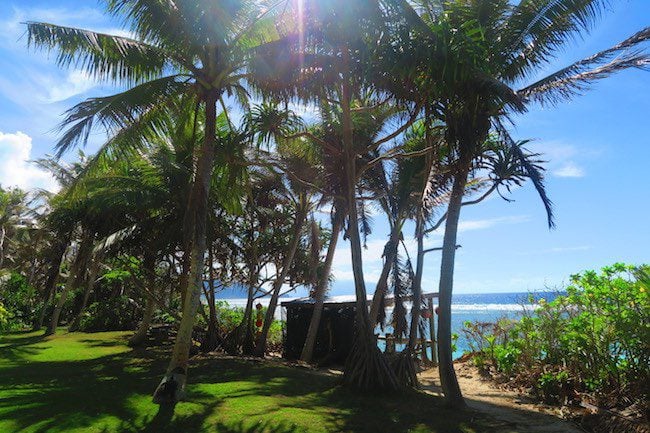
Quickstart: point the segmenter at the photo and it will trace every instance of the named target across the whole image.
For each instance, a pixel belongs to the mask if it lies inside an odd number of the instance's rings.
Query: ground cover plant
[[[43,337],[41,332],[20,332],[0,336],[0,429],[3,433],[70,432],[157,432],[284,433],[344,431],[369,433],[378,431],[436,433],[477,433],[494,431],[492,422],[474,413],[444,410],[440,398],[412,391],[394,395],[370,395],[362,398],[337,385],[338,378],[276,364],[204,357],[195,358],[192,364],[195,373],[188,389],[188,399],[172,408],[155,405],[151,400],[151,387],[157,383],[158,369],[164,366],[171,346],[131,349],[126,344],[129,332],[70,333],[61,328],[55,336]]]

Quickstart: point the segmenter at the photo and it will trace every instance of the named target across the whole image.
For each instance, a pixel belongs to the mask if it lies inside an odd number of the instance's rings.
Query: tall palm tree
[[[3,189],[0,184],[0,269],[3,267],[5,259],[6,253],[7,240],[11,238],[25,222],[27,207],[26,199],[28,194],[17,188]]]
[[[480,156],[480,147],[492,129],[497,131],[519,156],[546,206],[549,227],[553,226],[551,203],[543,190],[543,179],[524,163],[518,148],[503,124],[510,114],[525,112],[529,105],[536,101],[552,105],[581,93],[592,82],[627,68],[648,68],[649,58],[635,47],[650,38],[650,29],[645,29],[613,47],[573,64],[529,85],[521,86],[551,62],[562,47],[576,35],[589,31],[598,16],[608,2],[601,0],[522,0],[516,3],[500,0],[425,1],[418,3],[419,20],[412,13],[408,18],[415,32],[419,34],[416,45],[421,55],[415,68],[421,72],[421,93],[427,108],[446,124],[446,141],[454,154],[453,183],[447,213],[441,263],[439,321],[440,374],[442,386],[449,404],[461,407],[464,403],[453,367],[451,347],[451,299],[458,223],[465,188],[474,159]]]
[[[134,38],[110,35],[87,30],[33,22],[28,23],[28,42],[34,46],[57,51],[57,63],[64,67],[77,67],[97,80],[129,87],[126,91],[111,96],[89,99],[69,110],[62,126],[68,128],[57,145],[59,155],[73,146],[85,143],[95,123],[101,124],[111,135],[109,150],[122,153],[143,146],[146,138],[156,135],[162,113],[169,110],[179,96],[186,95],[204,114],[204,142],[196,151],[195,176],[185,215],[190,260],[188,296],[183,309],[183,316],[167,373],[154,395],[157,402],[177,401],[184,392],[193,324],[202,291],[203,261],[206,245],[206,223],[211,176],[215,155],[222,155],[227,151],[216,135],[217,103],[229,94],[245,98],[242,81],[245,77],[244,69],[254,47],[278,37],[272,20],[277,8],[254,0],[217,1],[211,0],[182,0],[171,2],[148,0],[104,0],[107,11],[125,22]]]

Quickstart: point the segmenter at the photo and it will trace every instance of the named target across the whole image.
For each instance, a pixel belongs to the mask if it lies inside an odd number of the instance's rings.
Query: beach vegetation
[[[62,325],[70,332],[130,329],[129,347],[146,347],[153,323],[172,329],[174,344],[165,370],[156,362],[147,366],[162,376],[153,399],[164,406],[198,394],[187,388],[190,354],[222,350],[231,355],[264,357],[277,349],[279,334],[276,310],[282,296],[304,286],[317,298],[301,359],[311,363],[315,335],[332,277],[332,265],[338,240],[348,241],[356,307],[355,341],[344,367],[343,384],[358,391],[397,391],[418,386],[414,371],[417,333],[425,321],[420,313],[425,253],[440,252],[438,346],[440,379],[448,406],[465,406],[452,361],[455,338],[451,328],[451,306],[461,210],[495,193],[507,200],[510,190],[529,182],[540,197],[549,229],[555,224],[552,204],[545,188],[545,158],[511,135],[510,124],[535,104],[551,107],[580,95],[595,82],[628,68],[647,69],[650,59],[641,46],[650,39],[650,28],[641,30],[613,46],[568,66],[555,64],[556,55],[570,42],[589,32],[608,4],[607,0],[470,0],[404,2],[396,0],[305,0],[301,2],[253,0],[103,0],[107,13],[127,30],[118,35],[42,22],[27,22],[27,45],[51,54],[59,67],[77,70],[116,92],[78,102],[64,114],[55,156],[37,161],[60,184],[57,193],[0,189],[0,327],[31,327],[57,339]],[[647,323],[647,268],[616,265],[601,272],[575,275],[566,295],[547,303],[515,323],[470,327],[480,368],[509,376],[528,376],[531,386],[548,400],[569,389],[598,395],[634,387],[647,371],[647,329],[637,324]],[[369,309],[363,263],[367,236],[372,236],[373,207],[383,210],[391,226],[381,274]],[[400,362],[392,364],[378,348],[374,328],[390,321],[399,335],[410,338]],[[68,163],[58,159],[98,133],[105,139],[96,153]],[[218,303],[219,291],[239,287],[247,303],[241,310]],[[425,238],[438,229],[445,230],[441,245],[425,249]],[[388,319],[380,308],[391,293],[397,301],[394,317]],[[415,254],[408,249],[404,227],[414,225]],[[415,301],[408,315],[404,301],[410,295]],[[260,297],[269,306],[256,310]],[[75,342],[74,335],[57,341]]]
[[[621,410],[632,406],[643,407],[647,402],[647,388],[650,378],[650,352],[647,345],[650,340],[650,299],[648,292],[650,269],[648,265],[630,265],[616,263],[596,271],[586,271],[573,275],[565,293],[548,302],[541,298],[532,310],[525,310],[519,321],[501,320],[495,323],[467,323],[463,331],[470,343],[476,365],[485,373],[493,375],[500,382],[528,389],[535,396],[546,403],[559,404],[579,404],[583,402],[610,410]]]

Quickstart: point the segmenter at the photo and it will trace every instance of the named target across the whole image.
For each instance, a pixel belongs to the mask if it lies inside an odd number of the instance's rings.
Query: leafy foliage
[[[130,330],[134,329],[142,314],[141,308],[131,299],[125,296],[120,296],[101,302],[96,302],[90,305],[81,319],[79,330],[86,332],[113,331]]]
[[[589,271],[573,275],[565,295],[556,297],[552,302],[540,301],[537,309],[524,315],[519,322],[501,321],[495,324],[467,323],[464,332],[471,342],[471,348],[478,353],[475,361],[479,367],[506,375],[513,381],[530,386],[543,400],[559,402],[588,396],[603,404],[611,403],[615,400],[621,404],[632,399],[643,399],[650,379],[650,351],[647,346],[650,339],[650,269],[649,265],[633,266],[617,263],[602,269],[600,273]]]
[[[34,318],[36,303],[36,291],[34,287],[29,284],[24,276],[15,272],[0,277],[0,305],[3,311],[0,315],[0,329],[18,329],[30,325]]]

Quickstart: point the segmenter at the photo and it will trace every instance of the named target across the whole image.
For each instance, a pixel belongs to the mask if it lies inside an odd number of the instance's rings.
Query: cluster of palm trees
[[[103,0],[108,13],[125,23],[131,38],[45,23],[27,22],[29,45],[55,53],[58,65],[80,69],[98,81],[121,87],[120,93],[85,100],[66,112],[56,156],[86,143],[91,132],[100,128],[108,137],[97,153],[59,176],[63,190],[49,199],[42,223],[48,227],[50,257],[42,291],[45,302],[53,299],[62,263],[66,260],[68,274],[47,331],[55,330],[68,290],[94,278],[98,264],[109,256],[127,253],[142,260],[145,317],[132,342],[142,341],[166,285],[173,281],[176,287],[168,292],[180,298],[178,331],[169,368],[154,396],[160,402],[179,399],[184,391],[195,320],[203,296],[208,300],[208,349],[219,345],[235,352],[263,355],[278,300],[285,288],[311,284],[316,305],[302,359],[310,361],[339,234],[350,243],[357,318],[354,348],[345,366],[344,383],[360,389],[395,388],[414,383],[411,364],[418,324],[424,255],[436,249],[442,254],[439,284],[439,366],[443,389],[450,405],[464,404],[452,365],[450,317],[455,253],[461,208],[530,180],[538,191],[553,227],[552,205],[545,192],[540,158],[511,136],[507,128],[512,115],[525,112],[531,103],[555,104],[583,92],[591,82],[626,68],[646,68],[650,62],[640,47],[650,36],[647,28],[619,44],[540,79],[539,75],[569,39],[589,30],[607,2],[602,0],[352,0]],[[371,232],[367,207],[372,205],[385,212],[391,231],[384,252],[384,266],[369,310],[363,269],[363,239]],[[396,363],[378,350],[373,328],[384,319],[381,306],[389,291],[398,299],[414,295],[409,325],[403,305],[396,307],[392,319],[396,332],[410,337],[408,346]],[[224,337],[215,332],[214,288],[234,284],[248,288],[244,321],[236,331]],[[254,298],[271,297],[261,333],[252,329]],[[415,225],[416,254],[404,259],[404,227],[409,220]],[[425,248],[425,236],[445,225],[441,248]],[[313,218],[318,209],[331,209],[329,227]],[[293,113],[298,106],[310,113],[302,118]]]

